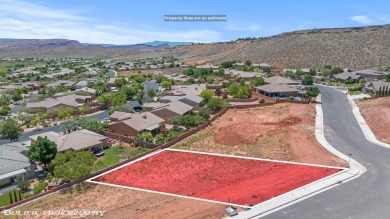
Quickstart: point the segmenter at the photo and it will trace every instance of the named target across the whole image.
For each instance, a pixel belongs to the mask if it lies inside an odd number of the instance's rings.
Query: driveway
[[[324,115],[325,136],[328,142],[344,154],[353,153],[352,157],[367,168],[367,172],[358,178],[289,206],[266,216],[263,218],[279,218],[283,219],[290,218],[326,219],[333,218],[360,218],[364,219],[371,218],[389,218],[390,180],[390,150],[380,146],[373,144],[366,140],[353,114],[345,94],[334,89],[322,86],[318,86],[322,94],[322,104]]]
[[[35,131],[25,132],[19,137],[19,141],[21,141],[21,142],[29,140],[29,136],[30,136],[46,132],[51,131],[57,132],[61,132],[62,130],[62,126],[60,125],[58,125],[56,126],[44,128],[38,131]],[[95,118],[101,120],[105,118],[108,118],[108,111],[106,110],[92,115],[88,117]],[[7,140],[0,140],[0,145],[3,144],[9,143],[11,141]]]

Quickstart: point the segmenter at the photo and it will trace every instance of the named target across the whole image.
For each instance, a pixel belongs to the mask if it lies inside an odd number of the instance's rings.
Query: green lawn
[[[173,138],[175,138],[185,133],[187,131],[183,130],[180,130],[182,131],[176,130],[171,129],[167,131],[169,132],[168,133],[172,135]]]
[[[33,66],[37,66],[44,65],[48,64],[44,61],[14,61],[10,62],[4,61],[0,61],[0,72],[7,72],[7,68],[10,67],[13,71],[16,64],[24,64],[24,67]]]
[[[9,195],[10,192],[6,193],[5,193],[1,195],[0,196],[0,207],[3,206],[9,205],[10,204],[10,200]],[[22,199],[26,198],[28,194],[22,193],[21,194]],[[12,190],[11,192],[12,196],[14,202],[15,202],[14,198],[14,194]],[[19,201],[19,195],[17,190],[17,195]]]
[[[350,95],[358,95],[363,93],[360,91],[349,91]]]
[[[105,153],[102,158],[100,158],[96,161],[94,165],[93,172],[95,172],[103,169],[116,164],[120,162],[122,160],[130,158],[145,152],[149,150],[148,148],[140,148],[132,149],[127,147],[121,146],[114,146],[104,151],[106,152]]]

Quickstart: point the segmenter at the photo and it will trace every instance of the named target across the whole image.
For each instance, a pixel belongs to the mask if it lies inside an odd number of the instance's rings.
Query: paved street
[[[345,154],[352,153],[352,157],[367,168],[367,172],[358,178],[314,196],[297,203],[264,217],[267,218],[279,218],[283,219],[290,218],[326,219],[333,218],[360,218],[364,219],[371,218],[389,218],[390,176],[390,150],[373,144],[366,140],[353,114],[345,94],[331,88],[319,86],[321,90],[324,116],[325,134],[327,141],[337,149]]]
[[[25,141],[29,140],[29,136],[34,135],[45,132],[49,131],[60,132],[62,131],[62,126],[60,125],[59,125],[52,127],[44,128],[38,131],[35,131],[25,132],[19,137],[19,141]],[[108,117],[108,111],[102,111],[102,112],[94,114],[91,116],[89,117],[95,118],[101,120]],[[0,144],[3,144],[11,142],[8,140],[0,140]]]

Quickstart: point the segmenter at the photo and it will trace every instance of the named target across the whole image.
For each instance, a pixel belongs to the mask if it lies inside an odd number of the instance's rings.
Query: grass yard
[[[11,193],[14,203],[15,201],[14,192],[12,191],[10,192],[5,193],[1,195],[0,196],[0,207],[3,206],[9,205],[10,203],[9,193]],[[23,199],[25,198],[28,197],[28,195],[24,193],[21,193],[22,200]],[[17,197],[19,201],[19,194],[17,190]]]
[[[131,148],[119,145],[118,146],[114,146],[106,150],[104,156],[100,158],[95,162],[93,172],[95,172],[103,169],[116,164],[122,161],[123,160],[136,156],[149,150],[148,148]]]
[[[44,61],[16,61],[10,62],[0,61],[0,72],[7,72],[7,69],[8,67],[12,69],[13,71],[16,64],[24,64],[24,67],[33,66],[37,66],[44,65],[48,64]]]
[[[187,131],[181,130],[175,130],[171,129],[167,131],[169,132],[168,133],[174,138],[175,138],[185,133]]]
[[[358,95],[363,93],[360,91],[349,91],[349,94],[352,95]]]

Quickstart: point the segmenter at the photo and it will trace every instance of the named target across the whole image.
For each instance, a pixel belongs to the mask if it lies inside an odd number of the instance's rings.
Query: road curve
[[[63,129],[61,125],[56,125],[58,126],[55,126],[44,128],[38,131],[31,131],[22,133],[22,135],[20,136],[18,141],[22,142],[25,141],[29,140],[29,137],[33,135],[39,134],[50,131],[59,132],[63,131]],[[91,115],[87,115],[88,117],[95,118],[101,120],[104,118],[108,118],[109,115],[107,110],[105,110]],[[3,140],[0,140],[0,145],[3,144],[10,143],[10,141],[8,140]]]
[[[342,153],[346,154],[353,153],[352,157],[367,168],[367,172],[361,176],[353,180],[331,189],[318,194],[266,216],[263,218],[276,218],[285,219],[294,218],[323,219],[335,218],[339,219],[346,218],[373,218],[377,219],[382,218],[390,218],[390,149],[373,144],[366,139],[352,112],[352,109],[345,94],[334,89],[322,86],[319,86],[322,96],[322,105],[324,116],[324,131],[325,137],[330,144]]]

